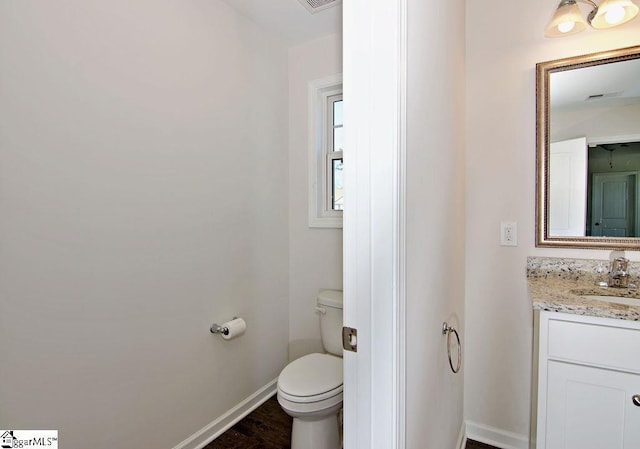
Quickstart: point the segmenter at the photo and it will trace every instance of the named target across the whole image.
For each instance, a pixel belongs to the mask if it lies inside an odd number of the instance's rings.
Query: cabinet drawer
[[[549,319],[548,324],[549,337],[548,342],[548,354],[549,358],[569,361],[636,373],[640,373],[640,331],[611,325],[604,325]]]

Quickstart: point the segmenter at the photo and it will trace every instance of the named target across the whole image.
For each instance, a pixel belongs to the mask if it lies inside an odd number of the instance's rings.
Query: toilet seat
[[[337,399],[337,395],[341,402],[343,389],[343,371],[341,358],[328,354],[313,353],[302,357],[294,361],[284,368],[278,379],[278,389],[279,397],[293,403],[304,404],[314,403],[333,398]]]

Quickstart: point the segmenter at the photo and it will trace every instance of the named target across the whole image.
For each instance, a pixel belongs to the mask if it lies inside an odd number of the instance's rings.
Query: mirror
[[[615,50],[536,64],[537,141],[536,230],[536,247],[619,248],[640,250],[640,46]]]

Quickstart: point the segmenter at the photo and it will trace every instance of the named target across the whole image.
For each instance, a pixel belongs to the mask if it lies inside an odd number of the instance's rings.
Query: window
[[[331,77],[311,82],[309,86],[309,227],[342,227],[342,212],[344,208],[343,171],[344,130],[343,115],[342,80],[341,74]]]
[[[327,176],[330,181],[329,185],[327,203],[329,208],[334,211],[343,210],[344,206],[343,189],[343,107],[342,93],[328,98],[328,102],[327,129],[329,133],[327,140],[328,143],[326,152],[328,172]]]

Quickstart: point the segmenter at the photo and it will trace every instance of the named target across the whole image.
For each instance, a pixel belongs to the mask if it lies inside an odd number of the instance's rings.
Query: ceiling
[[[297,0],[222,0],[227,4],[262,27],[277,35],[289,46],[294,46],[313,39],[340,32],[342,28],[342,7],[341,2],[337,5],[312,14]]]
[[[568,70],[551,73],[550,102],[554,110],[561,108],[565,109],[622,105],[640,102],[640,58],[613,63],[596,65],[573,70]]]

